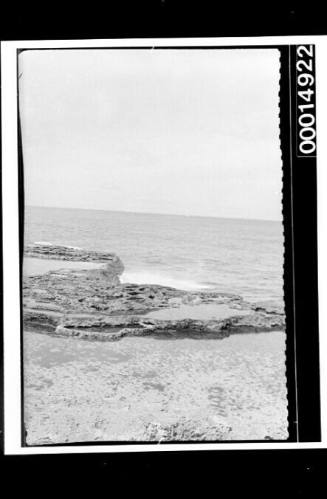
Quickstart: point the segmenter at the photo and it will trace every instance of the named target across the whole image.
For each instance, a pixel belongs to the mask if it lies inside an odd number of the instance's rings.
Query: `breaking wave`
[[[67,248],[79,250],[83,249],[82,248],[75,246],[73,246],[65,244],[57,244],[46,241],[36,241],[33,243],[37,245],[50,246],[63,246]]]
[[[214,287],[205,284],[199,283],[194,281],[181,279],[169,276],[164,274],[152,272],[145,272],[141,271],[137,272],[130,272],[128,271],[123,273],[120,279],[122,283],[147,284],[153,284],[171,287],[182,290],[191,291],[210,289]]]

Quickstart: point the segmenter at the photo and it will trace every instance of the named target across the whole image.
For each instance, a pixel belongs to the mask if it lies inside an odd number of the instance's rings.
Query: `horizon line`
[[[189,217],[198,218],[211,218],[231,220],[243,220],[263,222],[274,222],[283,223],[283,219],[267,219],[253,218],[231,217],[226,216],[206,215],[183,214],[171,213],[164,213],[144,212],[140,211],[120,210],[105,209],[91,208],[69,207],[48,206],[32,205],[25,205],[26,208],[38,208],[53,209],[74,210],[95,211],[112,212],[117,213],[121,213],[147,215],[170,216],[182,217],[191,218]]]

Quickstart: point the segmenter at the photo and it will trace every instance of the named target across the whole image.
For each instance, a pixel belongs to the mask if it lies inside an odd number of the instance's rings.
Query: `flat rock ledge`
[[[262,313],[243,316],[233,316],[227,319],[219,320],[196,320],[192,319],[170,320],[149,319],[145,317],[133,316],[100,317],[72,316],[58,317],[45,312],[39,313],[29,310],[24,311],[24,321],[25,329],[50,334],[100,341],[115,341],[125,337],[140,336],[138,337],[152,336],[158,339],[180,339],[184,338],[203,339],[223,339],[233,334],[270,332],[276,330],[284,330],[284,322],[282,318]]]
[[[116,270],[118,274],[122,274],[124,267],[121,260],[116,254],[108,252],[103,252],[91,250],[87,250],[75,247],[42,243],[27,244],[24,249],[24,255],[27,257],[31,257],[44,259],[86,262],[106,263],[113,266],[111,267]]]
[[[195,338],[222,339],[232,334],[266,332],[285,329],[285,314],[282,306],[272,302],[248,303],[237,295],[215,292],[190,292],[158,285],[121,284],[119,277],[125,268],[118,256],[112,253],[96,252],[61,246],[36,244],[25,247],[25,256],[40,258],[74,261],[91,261],[105,264],[98,268],[81,270],[57,270],[41,275],[24,277],[23,286],[23,318],[25,330],[98,341],[115,341],[128,336],[152,336],[159,339],[172,338]],[[235,310],[228,319],[206,320],[185,319],[173,320],[154,319],[146,316],[150,312],[163,309],[179,308],[183,305],[198,306],[202,304],[228,305],[231,310]]]

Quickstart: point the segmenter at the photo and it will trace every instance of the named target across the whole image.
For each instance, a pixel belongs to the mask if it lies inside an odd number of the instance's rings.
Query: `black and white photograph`
[[[7,41],[1,44],[3,248],[3,327],[4,445],[5,455],[95,454],[100,466],[107,466],[101,455],[147,457],[153,464],[149,453],[179,457],[209,450],[227,458],[231,451],[324,448],[327,432],[325,308],[327,293],[324,258],[327,250],[327,198],[324,193],[327,146],[323,139],[327,124],[326,38],[308,37],[137,39]]]
[[[132,489],[146,495],[146,489],[188,493],[188,488],[231,496],[270,497],[318,497],[325,484],[327,425],[327,38],[322,7],[313,5],[271,4],[264,6],[164,0],[129,2],[124,1],[84,6],[57,3],[41,10],[37,5],[7,5],[0,27],[0,124],[1,294],[0,361],[0,440],[2,481],[11,492],[44,491],[101,494]]]
[[[28,446],[74,443],[125,442],[134,443],[255,441],[285,441],[289,438],[286,369],[284,279],[284,234],[282,205],[283,171],[280,136],[280,53],[277,48],[250,48],[223,49],[113,49],[25,50],[18,55],[18,98],[24,194],[24,249],[22,271],[23,342],[23,417],[24,443]]]

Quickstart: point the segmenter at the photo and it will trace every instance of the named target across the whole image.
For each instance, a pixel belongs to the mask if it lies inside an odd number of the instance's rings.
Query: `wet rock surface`
[[[282,440],[288,437],[286,377],[285,372],[285,333],[275,332],[268,334],[235,334],[221,341],[205,339],[184,338],[177,341],[173,338],[158,342],[156,337],[130,338],[115,342],[77,341],[72,338],[32,333],[26,334],[24,341],[24,413],[27,445],[41,445],[70,442],[122,441],[155,442],[247,440],[263,440],[268,436],[273,440]]]
[[[284,329],[284,310],[280,305],[268,302],[254,304],[244,301],[240,296],[212,291],[185,291],[159,285],[121,284],[119,277],[125,268],[118,256],[112,253],[96,252],[61,246],[35,244],[26,247],[25,254],[33,257],[66,260],[97,262],[103,264],[100,268],[81,270],[69,270],[65,269],[48,272],[42,275],[25,276],[23,286],[24,322],[25,330],[43,332],[63,336],[69,336],[100,341],[114,341],[127,336],[154,336],[158,338],[223,338],[231,334],[242,333],[265,332]],[[200,319],[183,318],[177,319],[158,319],[146,317],[148,313],[156,310],[177,308],[187,304],[196,307],[205,304],[217,305],[217,316]],[[220,305],[228,305],[231,314],[228,318],[220,319],[219,310]]]
[[[59,255],[59,261],[90,261],[101,264],[99,268],[71,270],[61,269],[40,275],[25,276],[23,286],[24,330],[29,332],[24,336],[24,420],[26,445],[40,445],[85,442],[169,442],[261,440],[285,440],[288,436],[285,355],[284,311],[282,306],[273,302],[248,303],[239,296],[211,291],[190,292],[156,285],[123,284],[119,281],[124,266],[116,255],[79,250],[67,251],[61,247],[43,248],[39,244],[29,248],[28,257],[54,260]],[[78,260],[81,254],[90,260]],[[272,334],[250,334],[265,331]],[[74,341],[78,338],[92,341]]]
[[[88,262],[109,263],[112,268],[115,268],[118,274],[122,273],[124,268],[122,263],[118,256],[113,253],[90,250],[74,247],[61,245],[57,245],[41,243],[27,244],[24,249],[24,255],[27,257],[31,257],[49,259],[71,261]]]

